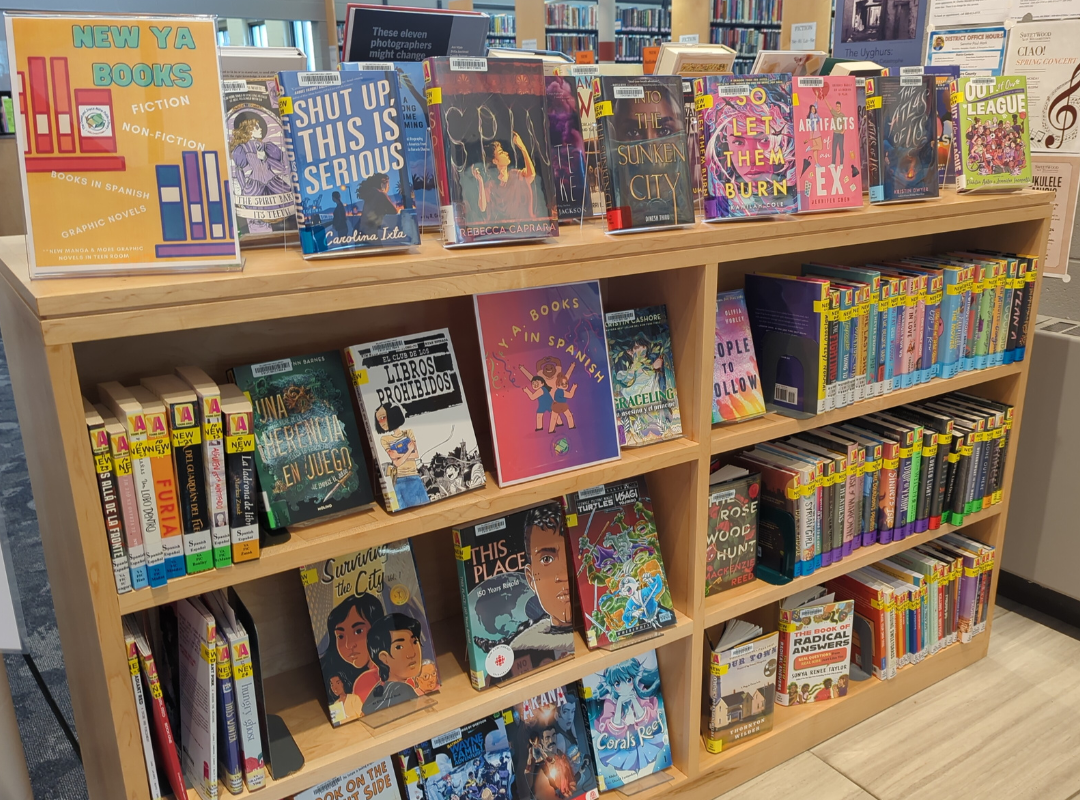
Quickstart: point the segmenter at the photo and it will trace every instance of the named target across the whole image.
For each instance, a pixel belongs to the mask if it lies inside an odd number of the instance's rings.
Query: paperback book
[[[441,685],[430,628],[410,542],[404,540],[336,557],[301,568],[300,573],[323,676],[330,719],[335,727],[438,691]]]
[[[548,124],[551,146],[551,165],[555,191],[558,217],[560,222],[575,222],[592,215],[591,203],[586,174],[586,149],[579,112],[576,81],[572,78],[555,75],[545,77]]]
[[[555,73],[571,78],[575,88],[577,100],[577,108],[584,144],[587,192],[588,196],[586,211],[587,216],[603,216],[605,212],[604,199],[600,170],[598,132],[593,87],[593,76],[598,72],[598,67],[591,65],[560,65],[555,68]]]
[[[622,481],[590,487],[564,497],[566,520],[580,604],[584,618],[586,643],[591,648],[618,645],[642,633],[656,631],[674,624],[676,619],[666,576],[651,502],[644,477],[640,476]]]
[[[953,113],[952,96],[952,82],[960,77],[960,67],[956,65],[936,65],[924,67],[925,74],[934,76],[936,89],[937,131],[938,181],[940,187],[955,185],[955,174],[953,150],[957,143],[957,124]]]
[[[338,351],[333,351],[233,368],[231,376],[253,404],[255,452],[267,528],[276,529],[355,509],[373,502],[373,498],[350,397],[349,385]]]
[[[552,689],[512,707],[513,723],[508,731],[513,758],[517,800],[596,800],[599,794],[594,759],[581,701],[574,683]]]
[[[513,720],[510,710],[487,716],[442,734],[419,746],[425,797],[429,800],[519,800],[515,785],[514,760],[506,728],[508,718]]]
[[[598,281],[593,281],[477,295],[474,298],[499,484],[503,486],[619,458],[619,442],[609,366],[609,353]]]
[[[365,766],[354,769],[309,789],[294,795],[292,800],[370,800],[401,800],[402,796],[395,776],[390,757],[386,757]]]
[[[102,513],[108,540],[110,557],[117,593],[121,594],[146,585],[145,576],[137,584],[132,581],[139,573],[130,567],[124,541],[124,520],[122,514],[116,470],[110,451],[109,438],[104,418],[84,396],[83,401],[84,413],[93,457]]]
[[[860,169],[857,90],[853,76],[793,77],[793,103],[795,134],[795,161],[798,173],[799,210],[805,212],[862,207],[862,173]]]
[[[346,349],[346,359],[366,427],[386,509],[393,512],[454,496],[485,485],[486,478],[448,329],[439,330],[354,346]]]
[[[453,530],[459,586],[466,629],[471,683],[475,689],[484,689],[574,655],[573,615],[568,556],[562,523],[562,509],[557,500],[506,516]]]
[[[753,580],[756,560],[758,520],[761,476],[738,467],[728,466],[715,473],[710,481],[705,569],[706,577],[706,597]]]
[[[953,113],[959,132],[954,157],[957,190],[961,192],[1016,190],[1028,188],[1032,182],[1030,135],[1027,104],[1026,78],[1022,76],[986,78],[964,76],[954,82]]]
[[[223,421],[228,514],[232,547],[231,559],[235,563],[256,559],[260,552],[260,537],[257,500],[257,476],[253,414],[251,400],[234,383],[221,386],[221,408]]]
[[[551,168],[551,143],[545,106],[546,97],[543,68],[539,60],[436,57],[424,62],[430,131],[435,159],[445,247],[558,237],[557,194]]]
[[[613,790],[649,775],[668,769],[672,764],[670,742],[655,649],[582,678],[582,692],[589,721],[598,774],[598,786],[601,792]]]
[[[645,75],[641,76],[600,76],[593,82],[608,233],[673,227],[695,223],[695,211],[689,165],[688,142],[683,106],[683,79],[675,75]]]
[[[605,321],[620,446],[628,447],[645,445],[682,436],[682,425],[675,379],[674,362],[666,306],[660,306],[606,313]]]
[[[186,780],[202,800],[215,800],[218,796],[218,762],[216,673],[215,666],[207,655],[217,653],[217,635],[215,619],[198,598],[187,598],[176,602],[177,635],[180,691],[181,733],[181,763]]]
[[[710,753],[718,753],[731,746],[770,731],[775,701],[778,647],[778,632],[763,634],[761,627],[739,619],[729,621],[710,654],[708,684],[710,710],[705,731],[705,746]]]
[[[406,248],[419,244],[420,237],[408,164],[408,150],[400,113],[401,105],[397,73],[391,71],[282,72],[277,76],[281,91],[282,116],[291,163],[294,203],[303,254],[307,258]]]
[[[935,77],[928,75],[903,75],[866,79],[868,142],[868,184],[871,203],[904,202],[939,197],[936,125],[937,126]]]
[[[785,706],[820,702],[846,695],[848,690],[852,627],[854,605],[852,600],[836,601],[834,595],[817,586],[791,596],[781,603],[780,610],[776,701]]]
[[[744,293],[742,289],[719,293],[717,297],[712,423],[735,422],[760,416],[766,412]]]
[[[791,76],[784,74],[751,75],[718,75],[694,80],[700,119],[699,146],[701,150],[702,178],[705,221],[717,221],[797,212],[799,205],[792,99]]]

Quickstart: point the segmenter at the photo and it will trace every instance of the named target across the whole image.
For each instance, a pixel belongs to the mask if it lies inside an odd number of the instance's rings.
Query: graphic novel
[[[598,795],[596,772],[583,710],[575,684],[561,686],[519,703],[512,708],[513,724],[508,732],[514,757],[518,800],[594,800]]]
[[[515,790],[514,761],[506,730],[507,718],[513,715],[508,711],[483,718],[433,738],[419,747],[423,762],[421,768],[426,800],[519,800]]]
[[[957,191],[1014,190],[1030,187],[1032,179],[1030,140],[1026,86],[1026,79],[1023,75],[991,78],[962,77],[957,80],[953,108],[959,131],[954,159]]]

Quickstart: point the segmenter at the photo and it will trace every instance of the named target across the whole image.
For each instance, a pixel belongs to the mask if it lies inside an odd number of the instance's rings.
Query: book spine
[[[598,159],[600,183],[604,193],[607,229],[611,231],[624,228],[621,210],[617,207],[607,148],[609,135],[604,117],[612,115],[610,108],[613,101],[603,101],[602,82],[599,77],[593,81],[594,93],[593,102],[597,125]],[[703,186],[703,197],[707,197],[707,181]]]
[[[974,632],[976,613],[979,571],[974,556],[963,555],[962,572],[960,576],[959,603],[959,620],[960,642],[965,643],[970,642]]]
[[[219,636],[216,643],[217,655],[218,768],[222,783],[231,794],[240,794],[243,790],[243,772],[240,757],[239,737],[232,669],[228,646]]]
[[[392,513],[401,510],[395,490],[391,483],[390,478],[380,466],[376,436],[373,432],[367,438],[372,451],[372,465],[378,472],[379,487],[382,494],[385,508]],[[345,350],[347,367],[351,381],[354,387],[358,405],[362,419],[369,420],[369,410],[365,405],[358,377],[357,359],[359,354],[354,354],[352,347]]]
[[[205,467],[200,426],[192,404],[185,403],[172,405],[169,410],[170,432],[174,467],[177,483],[180,516],[183,527],[183,543],[186,572],[192,574],[214,568],[213,546],[205,479]]]
[[[914,352],[917,360],[915,365],[916,375],[915,383],[924,383],[930,380],[932,367],[930,360],[930,355],[932,348],[932,336],[934,328],[929,322],[926,295],[925,278],[921,278],[916,299],[916,327],[915,348]]]
[[[139,509],[128,448],[126,434],[120,433],[116,435],[110,435],[110,452],[120,505],[132,589],[140,589],[148,586],[147,560],[139,514]]]
[[[1014,291],[1014,286],[1018,265],[1018,258],[1009,258],[1006,265],[1006,272],[999,278],[1002,298],[999,310],[999,322],[997,343],[995,349],[995,365],[1003,365],[1005,361],[1005,353],[1009,343],[1011,316]]]
[[[897,333],[896,325],[897,311],[895,298],[890,294],[885,303],[885,308],[883,317],[884,327],[884,334],[881,339],[879,357],[884,366],[884,374],[882,390],[882,394],[890,392],[894,389],[895,366],[894,349]]]
[[[855,401],[863,401],[868,395],[868,384],[870,373],[868,372],[869,360],[870,337],[869,333],[871,308],[869,301],[861,300],[857,307],[857,315],[855,321],[857,327],[856,350],[857,355],[855,375],[856,381]]]
[[[303,209],[303,201],[299,176],[299,169],[296,157],[297,149],[293,138],[291,121],[292,113],[292,98],[287,94],[287,90],[279,76],[278,80],[279,92],[279,114],[284,135],[285,148],[289,161],[294,208],[298,229],[302,231],[309,224]]]
[[[153,473],[149,458],[146,454],[146,433],[132,434],[129,427],[128,436],[132,474],[138,507],[138,511],[147,561],[148,584],[152,587],[164,586],[167,582],[164,554],[157,505]]]
[[[1025,286],[1023,290],[1023,308],[1021,316],[1016,350],[1014,356],[1014,362],[1020,362],[1025,359],[1029,328],[1031,321],[1031,313],[1033,305],[1038,271],[1038,258],[1034,256],[1026,256],[1029,260],[1029,267],[1024,276]]]
[[[896,509],[898,505],[898,494],[899,446],[894,442],[885,442],[883,447],[880,486],[880,494],[878,500],[878,541],[883,544],[887,544],[893,541],[899,522],[896,515]]]
[[[882,364],[879,359],[880,349],[881,323],[880,290],[872,290],[869,299],[867,318],[866,357],[867,355],[865,397],[877,396],[880,392],[880,372]]]
[[[1009,308],[1009,320],[1006,346],[1003,358],[1003,363],[1008,364],[1014,362],[1018,344],[1020,321],[1023,305],[1025,284],[1024,280],[1028,263],[1026,258],[1020,257],[1016,259],[1015,273],[1010,276],[1012,290]]]
[[[262,788],[266,781],[266,773],[263,752],[250,645],[248,635],[244,634],[230,639],[230,657],[233,668],[233,681],[240,731],[240,745],[244,782],[249,792]]]
[[[180,678],[181,744],[182,764],[188,784],[194,789],[202,800],[217,800],[218,770],[215,670],[216,652],[213,623],[208,624],[188,601],[180,601],[177,605],[178,639],[178,658]]]
[[[867,178],[866,182],[870,203],[884,202],[884,170],[881,163],[882,156],[881,139],[882,109],[881,109],[882,99],[880,95],[873,95],[869,94],[866,98],[867,148]]]
[[[1002,290],[998,263],[990,266],[989,288],[990,292],[988,320],[987,366],[996,366],[996,347],[1000,332],[1000,318],[1002,298]]]
[[[909,446],[901,446],[898,452],[897,487],[894,540],[902,539],[911,534],[913,519],[909,519],[909,509],[912,493],[914,489],[912,465],[913,449]]]
[[[223,425],[220,409],[220,397],[215,394],[201,398],[201,430],[207,498],[211,524],[211,537],[214,564],[217,569],[232,565],[232,552],[225,461]]]
[[[449,173],[447,166],[447,151],[444,139],[442,104],[442,91],[430,62],[424,62],[425,92],[428,116],[428,128],[431,138],[442,228],[444,237],[448,243],[456,243],[460,241],[450,190]]]
[[[167,581],[186,575],[186,568],[183,549],[183,534],[177,499],[176,480],[173,468],[172,456],[167,424],[164,413],[144,414],[147,421],[147,445],[160,527],[162,547]]]
[[[951,156],[955,173],[955,184],[957,192],[966,192],[966,174],[964,166],[964,146],[966,142],[965,135],[962,127],[966,119],[961,113],[961,105],[959,101],[962,96],[959,90],[958,80],[954,79],[950,83],[950,93],[952,120],[954,121],[954,130]]]
[[[932,479],[932,474],[927,466],[927,459],[924,453],[925,442],[927,431],[918,429],[913,447],[913,484],[916,488],[909,505],[909,515],[913,524],[913,532],[917,533],[926,531],[928,523],[928,515],[929,486]]]
[[[826,371],[826,400],[825,411],[838,407],[838,392],[840,377],[840,332],[839,309],[831,307],[825,313],[827,322],[826,331],[827,338],[825,347],[826,353],[825,367]]]
[[[255,450],[254,435],[248,432],[225,436],[225,453],[232,559],[236,563],[258,558],[260,553],[259,530],[257,515]],[[241,430],[251,430],[250,425]]]
[[[139,654],[145,686],[152,699],[150,705],[151,715],[157,735],[158,753],[161,757],[165,774],[176,798],[187,797],[177,746],[170,722],[153,656]]]
[[[991,265],[980,265],[978,269],[981,288],[979,305],[977,311],[976,334],[973,353],[975,369],[986,369],[989,365],[989,352],[993,320],[994,291],[992,269]]]
[[[107,435],[103,426],[89,430],[101,505],[117,592],[121,594],[131,591],[133,587],[130,567],[124,544],[123,525],[115,475],[109,448]]]
[[[945,269],[943,277],[943,292],[939,315],[942,322],[942,331],[938,347],[940,366],[940,377],[947,379],[958,375],[962,341],[962,319],[961,314],[963,290],[961,273],[954,269]]]
[[[781,610],[779,626],[777,660],[777,673],[779,680],[775,697],[775,702],[783,706],[790,706],[790,696],[788,692],[788,684],[790,680],[790,663],[791,631],[794,627],[787,612]]]
[[[488,683],[483,654],[478,651],[474,639],[468,595],[469,589],[467,582],[467,563],[470,557],[470,545],[462,545],[462,534],[460,529],[454,528],[452,532],[454,547],[456,568],[466,635],[470,682],[475,690],[481,690],[487,687]]]
[[[917,349],[922,345],[918,338],[919,324],[917,313],[918,299],[915,279],[908,279],[907,284],[907,291],[904,297],[904,321],[902,353],[904,364],[903,371],[902,388],[909,388],[918,382],[917,365]]]
[[[163,796],[158,778],[158,771],[153,749],[145,696],[143,690],[137,647],[133,638],[128,638],[128,663],[135,700],[138,721],[149,785],[151,800],[162,800]]]
[[[878,542],[878,524],[877,501],[881,487],[881,459],[880,455],[872,461],[868,459],[865,465],[864,494],[864,520],[863,547],[868,546]]]

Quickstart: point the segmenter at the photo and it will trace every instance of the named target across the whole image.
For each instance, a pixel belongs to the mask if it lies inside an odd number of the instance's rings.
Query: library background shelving
[[[664,42],[671,40],[671,13],[669,0],[650,5],[643,2],[617,2],[615,14],[615,62],[620,63],[641,63],[643,59],[643,47],[658,46]]]
[[[597,51],[599,39],[598,22],[598,2],[546,2],[544,6],[545,16],[547,49],[562,52],[572,56],[577,51]]]
[[[852,683],[848,696],[819,704],[776,709],[772,732],[713,756],[701,741],[706,630],[724,620],[746,614],[775,627],[776,603],[789,592],[918,543],[932,534],[865,550],[785,587],[757,582],[705,599],[704,568],[710,456],[957,388],[1016,406],[1013,438],[1020,436],[1029,360],[920,385],[801,421],[773,414],[729,427],[710,426],[716,292],[742,286],[747,271],[795,272],[806,259],[845,263],[979,246],[1045,254],[1052,199],[1043,191],[961,197],[948,190],[939,201],[612,237],[596,222],[565,228],[553,243],[446,251],[434,236],[411,253],[305,262],[295,250],[246,251],[243,272],[29,280],[23,237],[0,238],[0,322],[22,431],[91,800],[147,800],[148,789],[121,628],[121,616],[212,589],[235,585],[258,622],[267,711],[283,718],[307,761],[297,773],[269,781],[259,797],[278,800],[365,763],[654,647],[658,653],[674,762],[668,781],[634,796],[709,800],[986,655],[993,617],[985,634],[900,670],[895,680]],[[484,463],[493,463],[471,294],[589,279],[599,280],[608,310],[667,304],[686,438],[624,452],[620,460],[500,489],[492,478],[482,490],[391,516],[379,507],[294,530],[288,542],[265,549],[261,559],[117,596],[80,399],[102,380],[130,382],[193,362],[221,380],[227,367],[441,327],[450,327]],[[575,657],[482,693],[470,688],[449,528],[605,482],[640,474],[647,475],[678,624],[623,651],[587,650],[579,636]],[[445,685],[434,707],[375,729],[358,722],[335,729],[329,723],[297,567],[407,536],[413,540]],[[1017,447],[1012,445],[1006,466],[1004,502],[967,519],[963,533],[1001,548]]]
[[[487,41],[489,47],[516,47],[516,18],[514,13],[491,13]]]
[[[723,44],[735,49],[738,53],[733,69],[733,73],[744,74],[749,72],[758,51],[780,49],[782,21],[783,0],[713,0],[713,17],[710,23],[710,43]]]

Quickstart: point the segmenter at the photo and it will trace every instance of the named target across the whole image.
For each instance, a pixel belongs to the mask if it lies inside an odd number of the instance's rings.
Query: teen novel
[[[1031,180],[1030,132],[1027,103],[1027,79],[1023,75],[993,78],[961,77],[955,83],[953,115],[957,122],[959,133],[954,158],[957,190],[963,192],[986,191],[1010,191],[1030,187]]]
[[[706,558],[706,597],[753,580],[756,560],[757,530],[761,484],[760,474],[750,474],[710,487],[708,514]]]
[[[666,306],[657,306],[609,313],[605,316],[620,446],[640,446],[683,436],[675,379],[674,362]]]
[[[796,169],[798,176],[799,210],[803,212],[831,210],[862,207],[862,173],[860,168],[858,118],[855,78],[850,76],[830,76],[793,78]]]
[[[478,689],[487,688],[575,654],[568,551],[563,533],[561,504],[554,501],[507,516],[453,530],[459,582],[468,639],[467,647],[472,685]]]
[[[586,150],[579,113],[575,79],[556,75],[545,77],[548,122],[551,141],[551,162],[559,222],[575,222],[592,215],[591,202],[586,174]]]
[[[936,83],[934,76],[890,76],[866,79],[868,142],[868,184],[871,203],[902,202],[933,198],[939,196],[937,145]]]
[[[514,755],[517,796],[520,800],[595,800],[598,796],[597,779],[588,730],[575,683],[547,691],[512,707],[513,723],[508,733]]]
[[[449,246],[545,238],[558,236],[557,196],[552,175],[544,76],[541,62],[533,60],[436,57],[424,61],[430,130],[437,171],[444,241]]]
[[[367,432],[374,463],[378,466],[380,485],[387,510],[394,512],[444,499],[484,485],[486,480],[448,329],[444,329],[349,347],[346,356]]]
[[[605,329],[598,281],[594,281],[478,295],[474,296],[499,482],[502,486],[618,458],[619,447]]]
[[[611,646],[645,632],[658,630],[676,623],[676,619],[662,559],[652,506],[644,477],[638,477],[584,489],[565,498],[567,528],[576,576],[580,604],[584,618],[586,642],[590,648]]]
[[[440,678],[423,598],[409,541],[403,540],[305,566],[300,572],[322,671],[331,723],[336,726],[440,690]]]
[[[766,412],[744,293],[742,289],[719,293],[717,297],[712,423],[735,422],[763,415]]]
[[[277,77],[282,90],[281,107],[293,169],[294,202],[304,257],[319,257],[388,249],[399,249],[419,244],[420,237],[408,167],[408,151],[403,123],[397,74],[392,71],[337,72],[283,72]]]

